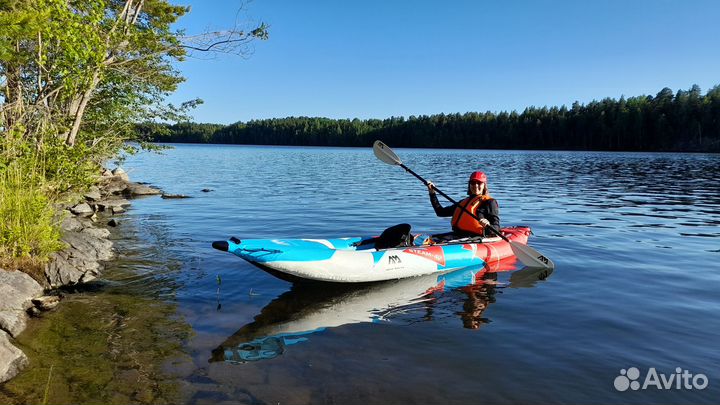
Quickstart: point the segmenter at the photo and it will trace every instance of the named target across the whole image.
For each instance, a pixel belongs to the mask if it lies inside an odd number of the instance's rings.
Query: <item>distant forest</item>
[[[313,117],[295,117],[255,120],[227,125],[191,123],[165,124],[148,123],[137,126],[140,133],[147,141],[159,142],[318,146],[369,146],[378,138],[393,147],[578,150],[619,151],[687,151],[720,152],[720,84],[703,95],[699,86],[694,85],[688,90],[673,91],[666,87],[654,96],[622,97],[618,100],[609,98],[584,104],[576,102],[570,107],[528,107],[522,112],[476,112],[399,117],[384,119],[333,119]]]

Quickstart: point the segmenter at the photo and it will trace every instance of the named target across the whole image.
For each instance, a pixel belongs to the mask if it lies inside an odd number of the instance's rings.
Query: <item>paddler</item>
[[[438,200],[433,182],[427,183],[431,203],[438,217],[452,217],[451,223],[453,231],[457,236],[495,236],[486,226],[490,225],[496,229],[500,229],[499,207],[497,201],[489,195],[487,184],[487,177],[484,172],[476,171],[471,174],[468,183],[468,197],[454,205],[443,207]],[[468,211],[477,216],[470,215]]]

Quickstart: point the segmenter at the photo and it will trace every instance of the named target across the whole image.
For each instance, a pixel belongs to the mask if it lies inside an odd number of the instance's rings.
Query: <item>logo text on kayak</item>
[[[615,378],[614,383],[615,389],[622,392],[629,389],[634,391],[650,389],[667,390],[704,390],[709,384],[709,380],[705,374],[692,374],[689,370],[685,370],[680,367],[675,368],[674,373],[667,374],[660,372],[654,367],[649,368],[643,378],[641,378],[641,371],[634,366],[629,368],[620,370],[620,375]]]
[[[441,265],[441,266],[445,266],[445,256],[442,247],[438,246],[432,246],[427,248],[409,248],[404,250],[403,252],[419,256],[429,260],[431,260]]]

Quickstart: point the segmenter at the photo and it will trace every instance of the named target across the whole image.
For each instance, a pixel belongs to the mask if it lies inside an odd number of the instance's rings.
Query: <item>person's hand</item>
[[[485,218],[481,218],[478,222],[484,226],[489,226],[490,224],[490,222]]]
[[[429,181],[427,183],[427,187],[430,194],[435,194],[435,187],[433,183]]]

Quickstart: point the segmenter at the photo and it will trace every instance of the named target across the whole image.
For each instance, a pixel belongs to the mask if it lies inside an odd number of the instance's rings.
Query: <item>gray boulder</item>
[[[93,239],[107,239],[110,235],[111,234],[109,230],[104,228],[88,227],[88,228],[83,228],[82,233]]]
[[[66,233],[62,239],[70,245],[69,253],[71,253],[70,258],[78,258],[87,261],[94,261],[99,260],[106,261],[113,258],[112,247],[112,242],[104,238],[105,233],[110,232],[105,229],[93,228],[86,228],[81,232],[74,232]]]
[[[119,177],[114,176],[110,177],[106,177],[100,182],[100,186],[101,194],[106,195],[117,195],[124,194],[126,189],[128,188],[128,182]]]
[[[125,191],[125,195],[135,196],[154,195],[158,195],[162,194],[162,191],[156,188],[147,185],[134,183],[130,183]]]
[[[81,221],[77,218],[73,216],[66,216],[63,220],[60,227],[64,231],[79,231],[83,229],[83,225]]]
[[[114,208],[119,207],[127,206],[131,205],[129,201],[123,198],[115,197],[98,202],[97,205],[99,210],[103,211],[107,211],[114,212]]]
[[[89,201],[97,201],[101,199],[101,194],[99,188],[95,186],[93,186],[84,194],[84,198]]]
[[[89,222],[85,224],[80,223],[84,226],[79,230],[65,232],[61,239],[69,246],[62,251],[52,254],[49,262],[45,268],[45,275],[51,287],[55,288],[64,285],[69,285],[89,281],[96,278],[104,266],[99,262],[110,261],[114,256],[113,243],[108,239],[111,231],[93,226]]]
[[[64,251],[52,254],[48,263],[45,268],[45,274],[51,287],[54,288],[60,287],[64,285],[69,285],[77,283],[81,279],[85,272],[77,268],[68,261],[68,253]]]
[[[92,207],[86,203],[80,203],[71,208],[70,211],[74,214],[83,217],[88,217],[93,215],[94,211]]]
[[[129,181],[129,178],[128,174],[121,168],[119,167],[112,170],[112,174],[116,177],[121,179],[127,182]]]
[[[27,319],[26,310],[33,306],[31,300],[42,295],[43,291],[43,287],[28,275],[19,271],[8,271],[0,269],[0,297],[3,297],[0,301],[0,328],[10,333],[11,336],[16,337],[25,328]]]
[[[24,353],[10,343],[10,339],[7,333],[0,331],[0,383],[6,382],[17,375],[21,369],[27,366],[28,360]]]

